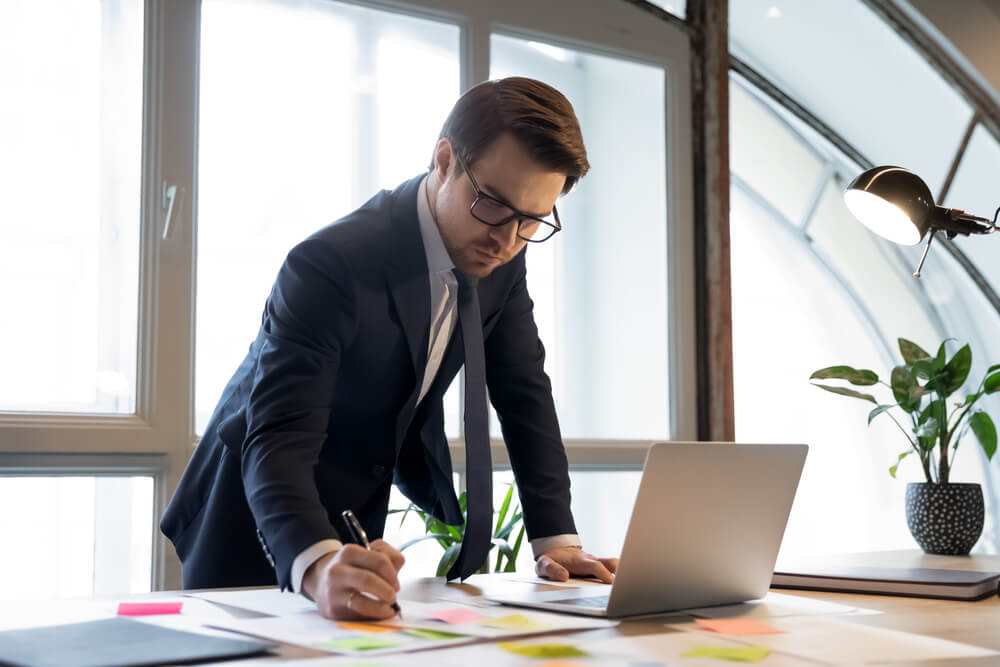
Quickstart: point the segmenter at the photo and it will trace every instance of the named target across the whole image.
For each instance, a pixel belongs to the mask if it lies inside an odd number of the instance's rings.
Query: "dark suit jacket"
[[[442,396],[463,362],[462,335],[457,326],[427,397],[416,406],[427,355],[430,313],[428,271],[416,210],[419,176],[390,192],[382,191],[356,211],[311,236],[288,254],[266,303],[258,335],[225,390],[159,525],[182,558],[185,588],[277,584],[289,588],[291,563],[305,548],[324,538],[337,538],[341,510],[353,508],[372,539],[382,536],[391,484],[395,482],[412,501],[450,525],[463,521],[452,484],[452,467],[444,429]],[[488,390],[498,413],[517,482],[529,538],[576,532],[570,511],[568,468],[525,280],[525,252],[477,283],[483,324]]]

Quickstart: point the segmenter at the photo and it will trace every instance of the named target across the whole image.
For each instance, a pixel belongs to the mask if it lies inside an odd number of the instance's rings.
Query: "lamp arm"
[[[935,206],[934,212],[931,218],[930,227],[947,232],[949,238],[959,235],[967,236],[971,234],[990,234],[998,230],[996,223],[997,217],[1000,213],[999,207],[992,221],[987,218],[972,215],[960,209],[951,209],[939,206]]]

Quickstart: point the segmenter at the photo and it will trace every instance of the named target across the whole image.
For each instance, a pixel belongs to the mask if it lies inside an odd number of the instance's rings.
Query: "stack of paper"
[[[336,653],[375,655],[458,645],[485,639],[501,639],[570,630],[608,627],[617,623],[603,619],[568,616],[535,611],[516,611],[502,607],[486,608],[465,607],[446,602],[425,603],[408,601],[403,604],[403,617],[377,622],[336,622],[323,618],[316,612],[293,613],[275,617],[232,619],[213,622],[212,627]]]

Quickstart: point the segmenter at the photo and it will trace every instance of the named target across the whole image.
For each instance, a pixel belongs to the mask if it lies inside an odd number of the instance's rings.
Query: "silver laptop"
[[[763,597],[770,586],[773,570],[808,448],[804,445],[661,442],[650,445],[614,583],[609,586],[587,586],[535,593],[488,595],[487,599],[511,605],[612,618],[742,602]]]

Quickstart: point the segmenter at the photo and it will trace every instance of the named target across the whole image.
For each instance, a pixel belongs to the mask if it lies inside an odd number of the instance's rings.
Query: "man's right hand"
[[[322,557],[313,563],[304,573],[302,585],[303,591],[316,602],[320,614],[326,618],[339,620],[374,619],[386,619],[396,614],[390,606],[395,600],[399,585],[397,574],[405,560],[400,552],[381,539],[371,543],[369,551],[355,544],[348,544],[338,551]]]

